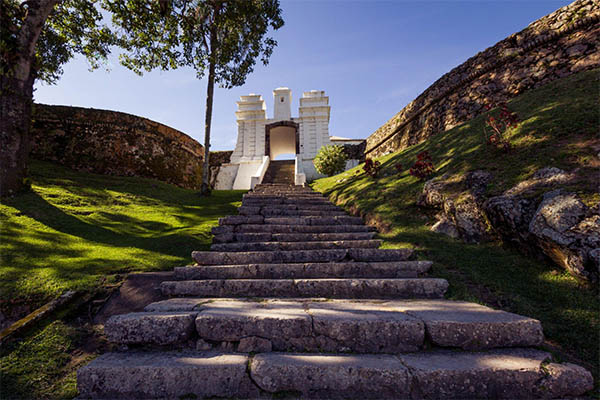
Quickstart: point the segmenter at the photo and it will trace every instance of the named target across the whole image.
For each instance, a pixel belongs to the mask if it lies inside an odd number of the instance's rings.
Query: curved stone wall
[[[469,120],[483,112],[485,105],[505,101],[528,89],[537,87],[559,78],[584,70],[600,67],[600,3],[594,0],[579,0],[536,21],[520,32],[514,34],[473,57],[444,75],[386,123],[368,137],[365,153],[368,157],[377,157],[422,142],[436,133],[443,132]]]
[[[147,177],[156,179],[190,189],[199,189],[202,181],[202,161],[204,153],[203,146],[190,137],[179,131],[148,119],[120,112],[76,107],[35,104],[33,114],[31,156],[37,159],[56,162],[74,169],[78,170],[110,175]]]

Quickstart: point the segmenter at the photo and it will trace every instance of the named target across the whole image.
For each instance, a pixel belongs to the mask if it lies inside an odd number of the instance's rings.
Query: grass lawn
[[[210,228],[216,225],[219,217],[235,213],[244,191],[215,191],[211,197],[199,197],[195,191],[183,189],[153,180],[127,177],[113,177],[77,172],[49,163],[32,161],[30,175],[33,191],[16,197],[3,199],[0,205],[0,301],[39,303],[54,297],[67,289],[87,289],[95,287],[107,276],[135,271],[152,271],[165,270],[190,262],[191,250],[207,250],[212,239]]]
[[[539,168],[552,166],[571,171],[577,168],[585,179],[567,188],[580,194],[588,205],[597,204],[600,198],[597,190],[600,113],[598,106],[599,69],[577,74],[525,93],[508,103],[510,109],[517,112],[522,122],[518,128],[511,131],[509,137],[514,150],[508,154],[490,149],[483,141],[484,116],[480,116],[465,124],[431,138],[426,142],[380,158],[383,169],[378,179],[355,174],[361,166],[335,176],[315,181],[312,186],[345,207],[375,216],[391,226],[390,232],[380,235],[386,248],[415,247],[419,258],[435,261],[432,275],[448,279],[450,283],[448,297],[482,303],[539,319],[543,325],[548,348],[564,359],[576,360],[592,370],[598,383],[600,351],[600,304],[597,286],[591,287],[578,281],[549,263],[528,258],[498,243],[470,245],[430,231],[434,216],[414,204],[424,184],[408,173],[419,152],[428,149],[436,165],[435,177],[448,172],[449,180],[463,176],[466,172],[479,169],[490,171],[496,177],[488,189],[488,195],[497,194],[529,177]],[[399,162],[404,172],[396,173],[395,166]]]
[[[7,317],[34,309],[68,289],[91,291],[105,284],[117,281],[123,273],[166,270],[191,262],[191,250],[207,250],[212,239],[210,228],[216,225],[219,217],[235,213],[245,191],[215,191],[211,197],[200,197],[195,192],[152,180],[128,177],[114,177],[77,172],[51,163],[32,161],[30,169],[32,192],[2,200],[0,207],[0,309]],[[88,324],[82,324],[72,307],[53,320],[46,320],[24,335],[21,341],[9,343],[0,350],[0,399],[71,398],[76,397],[76,370],[94,357],[95,350],[104,346],[101,335]]]

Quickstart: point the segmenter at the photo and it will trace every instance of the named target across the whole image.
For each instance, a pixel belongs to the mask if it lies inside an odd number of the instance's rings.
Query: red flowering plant
[[[375,161],[372,159],[367,158],[365,161],[365,165],[363,167],[363,171],[368,175],[374,178],[378,175],[381,169],[381,166],[379,161]]]
[[[520,121],[517,114],[509,109],[506,103],[502,102],[497,105],[499,109],[499,113],[496,118],[490,113],[486,118],[484,130],[484,136],[487,144],[503,150],[503,151],[508,152],[512,149],[509,141],[506,137],[506,133],[508,129],[517,127]],[[495,105],[489,104],[485,106],[485,110],[491,110]]]
[[[414,176],[422,180],[430,176],[434,171],[434,167],[431,156],[428,151],[423,151],[417,155],[417,160],[414,165],[410,168],[409,173]]]

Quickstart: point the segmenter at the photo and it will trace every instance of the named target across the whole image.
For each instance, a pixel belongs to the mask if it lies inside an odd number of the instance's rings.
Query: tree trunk
[[[29,134],[31,119],[31,108],[33,100],[33,88],[35,73],[32,69],[36,46],[43,27],[47,19],[58,0],[27,1],[27,15],[18,33],[17,40],[17,49],[14,55],[14,61],[5,66],[10,73],[5,72],[0,75],[0,196],[14,195],[25,188],[24,180],[27,175],[27,164],[30,146]],[[8,21],[0,17],[0,23],[9,25]]]
[[[210,136],[212,115],[213,99],[215,76],[215,57],[217,45],[217,24],[214,20],[213,22],[210,35],[210,59],[208,79],[205,118],[204,163],[201,190],[201,195],[209,195],[211,190],[210,187],[210,165],[209,161],[210,155]],[[215,21],[218,15],[218,9],[215,16]]]
[[[31,111],[34,79],[31,77],[25,81],[21,81],[12,77],[5,76],[0,76],[0,196],[7,196],[16,194],[25,188],[24,181],[27,175],[28,156],[30,148],[30,141],[29,134],[31,119]]]

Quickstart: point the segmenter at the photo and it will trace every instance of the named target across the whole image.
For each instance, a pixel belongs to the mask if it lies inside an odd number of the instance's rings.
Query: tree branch
[[[20,30],[17,38],[19,57],[16,63],[14,71],[16,79],[21,82],[27,81],[31,74],[32,62],[34,57],[36,45],[45,22],[55,6],[60,0],[33,0],[27,2],[28,7],[26,17]]]

